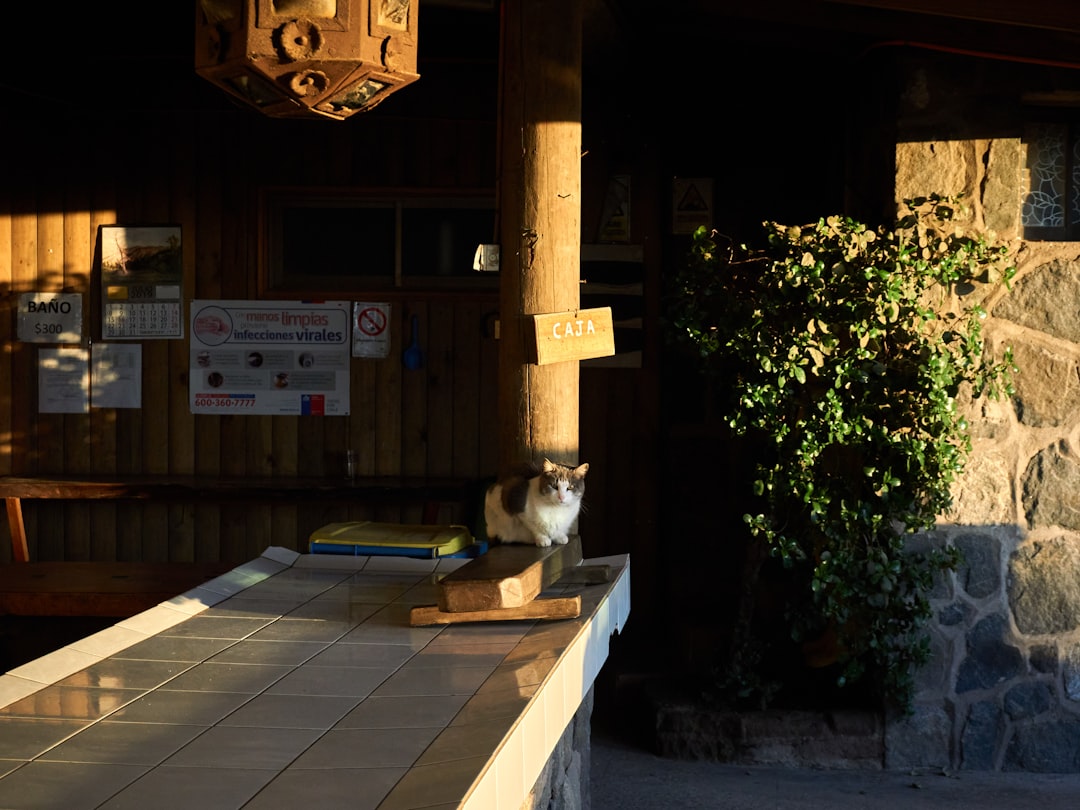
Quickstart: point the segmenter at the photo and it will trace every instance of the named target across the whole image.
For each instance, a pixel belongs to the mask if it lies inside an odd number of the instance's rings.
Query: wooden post
[[[569,463],[578,461],[579,361],[574,359],[542,366],[528,363],[527,342],[532,336],[530,315],[577,310],[580,300],[581,116],[582,3],[578,0],[512,0],[502,3],[499,174],[499,200],[501,259],[499,374],[500,466],[525,459],[545,457]]]

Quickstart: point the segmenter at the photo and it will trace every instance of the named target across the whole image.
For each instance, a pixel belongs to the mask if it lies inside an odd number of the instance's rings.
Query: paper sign
[[[353,306],[352,341],[352,356],[357,357],[383,359],[389,356],[390,342],[390,327],[391,304],[385,303],[367,303],[355,302]]]
[[[191,303],[190,412],[198,414],[348,416],[349,412],[350,308],[349,302],[277,302],[205,300]]]
[[[17,336],[20,341],[42,343],[80,343],[82,339],[82,295],[75,293],[38,293],[21,293],[19,299],[17,323]]]
[[[39,413],[87,413],[89,409],[88,368],[88,352],[82,348],[39,349],[38,361]]]

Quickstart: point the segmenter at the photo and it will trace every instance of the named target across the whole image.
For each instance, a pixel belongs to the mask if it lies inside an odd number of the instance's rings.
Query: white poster
[[[89,409],[88,366],[88,352],[82,348],[39,349],[38,361],[39,413],[87,413]]]
[[[349,415],[350,309],[349,302],[283,302],[195,300],[191,304],[190,408],[195,414],[284,415]]]
[[[111,344],[99,343],[92,346],[91,369],[91,403],[96,408],[141,408],[142,344]]]

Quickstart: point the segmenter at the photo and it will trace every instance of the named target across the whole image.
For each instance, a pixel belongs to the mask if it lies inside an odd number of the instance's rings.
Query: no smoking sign
[[[372,303],[354,302],[353,310],[352,356],[357,357],[383,359],[390,354],[389,327],[391,307],[389,303]]]

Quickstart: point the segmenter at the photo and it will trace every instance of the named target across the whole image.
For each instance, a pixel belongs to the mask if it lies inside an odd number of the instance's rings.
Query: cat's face
[[[545,459],[539,482],[539,490],[541,495],[554,503],[563,504],[569,504],[579,501],[584,494],[585,478],[589,465],[585,463],[575,467],[559,464]]]

